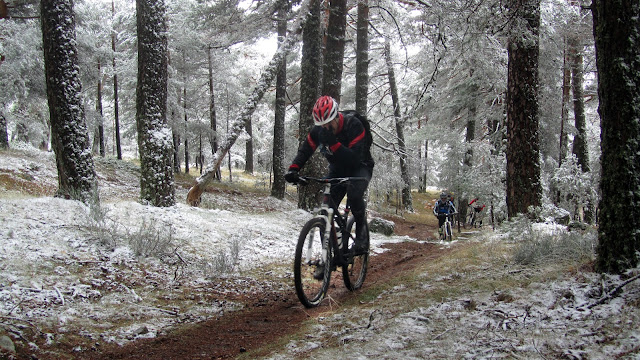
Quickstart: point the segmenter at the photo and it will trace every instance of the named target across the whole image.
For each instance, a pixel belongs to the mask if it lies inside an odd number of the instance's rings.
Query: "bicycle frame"
[[[347,241],[351,235],[347,230],[347,224],[350,211],[350,205],[348,200],[343,214],[331,197],[331,188],[332,182],[327,179],[320,179],[324,183],[323,190],[323,200],[319,208],[314,210],[314,216],[319,217],[325,220],[326,226],[324,237],[329,236],[329,242],[335,253],[341,255],[337,257],[337,265],[341,266],[347,263],[349,259],[345,259],[346,252],[341,248],[341,244],[337,242],[339,230],[342,242]],[[323,260],[326,261],[328,255],[323,252]],[[347,178],[343,178],[345,182]],[[319,179],[313,179],[318,181]]]

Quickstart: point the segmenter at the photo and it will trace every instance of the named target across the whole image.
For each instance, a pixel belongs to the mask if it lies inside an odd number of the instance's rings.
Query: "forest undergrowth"
[[[137,205],[138,167],[129,161],[96,160],[104,212],[93,212],[74,202],[50,198],[56,186],[55,163],[51,154],[12,150],[0,152],[0,170],[2,239],[5,252],[0,258],[0,295],[3,301],[0,335],[8,337],[20,354],[37,354],[46,358],[73,358],[89,352],[99,352],[102,346],[161,336],[177,328],[235,311],[265,293],[291,293],[290,257],[297,232],[306,217],[291,200],[282,202],[269,199],[261,178],[245,176],[238,171],[233,182],[224,181],[208,190],[200,209],[180,204],[170,209],[158,209]],[[350,299],[338,303],[329,297],[327,309],[307,319],[297,331],[269,345],[244,353],[240,358],[333,358],[337,356],[364,356],[382,358],[549,358],[586,359],[613,358],[638,359],[640,352],[640,287],[637,268],[622,276],[604,276],[592,270],[596,237],[595,229],[569,231],[556,223],[535,223],[523,218],[492,231],[490,227],[455,234],[453,243],[435,243],[433,232],[420,238],[375,236],[376,252],[384,252],[384,243],[432,242],[447,253],[430,254],[410,271],[397,273],[389,281],[367,284]],[[416,224],[436,224],[429,205],[436,194],[416,194],[415,212],[398,214],[393,204],[370,204],[371,213]],[[182,202],[195,174],[176,176],[177,202]],[[292,243],[283,247],[283,237]],[[2,355],[15,356],[5,349]]]

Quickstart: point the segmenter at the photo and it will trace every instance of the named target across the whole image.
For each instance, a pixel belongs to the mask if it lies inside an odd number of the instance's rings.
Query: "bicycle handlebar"
[[[364,181],[369,180],[365,177],[348,177],[326,178],[320,178],[304,176],[299,176],[298,183],[302,185],[307,185],[309,181],[325,184],[336,184],[349,182],[356,181]]]

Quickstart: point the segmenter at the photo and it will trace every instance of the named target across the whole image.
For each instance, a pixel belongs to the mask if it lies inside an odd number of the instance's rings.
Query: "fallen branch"
[[[637,275],[628,279],[601,298],[596,302],[589,305],[585,308],[589,309],[602,304],[616,296],[617,296],[624,286],[640,278],[640,274]]]

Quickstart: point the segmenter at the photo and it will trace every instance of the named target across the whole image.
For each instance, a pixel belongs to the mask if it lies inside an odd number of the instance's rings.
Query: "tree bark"
[[[98,77],[97,90],[96,109],[98,116],[98,137],[99,153],[101,157],[105,157],[105,149],[104,126],[103,110],[102,101],[102,82],[101,63],[99,59],[97,64],[98,68]]]
[[[253,148],[252,125],[252,121],[251,117],[247,117],[245,124],[245,130],[248,136],[248,138],[245,143],[245,173],[249,174],[253,174],[254,168],[254,152]]]
[[[311,0],[308,19],[304,25],[301,66],[302,76],[300,90],[301,94],[299,126],[298,128],[299,144],[303,141],[310,128],[314,126],[312,116],[312,109],[319,95],[321,79],[320,78],[322,62],[322,56],[320,10],[320,0]],[[321,188],[320,184],[311,183],[306,186],[298,186],[298,207],[309,211],[319,206],[319,199],[317,195]],[[307,162],[303,170],[304,175],[316,177],[321,177],[326,167],[326,160],[320,155],[316,153]]]
[[[391,55],[390,44],[388,38],[384,50],[393,105],[395,122],[397,134],[399,155],[401,174],[401,178],[403,183],[402,190],[402,203],[405,210],[413,211],[411,188],[411,184],[410,180],[407,151],[405,143],[404,132],[404,120],[401,115],[399,99]]]
[[[138,77],[136,93],[136,119],[141,167],[141,199],[154,206],[171,206],[175,204],[175,191],[172,158],[172,144],[171,131],[167,125],[166,111],[167,105],[167,83],[168,79],[167,66],[167,57],[166,8],[163,0],[136,0],[138,47]]]
[[[271,195],[276,198],[283,199],[285,194],[286,183],[284,179],[284,160],[285,150],[284,145],[286,105],[287,63],[285,58],[280,65],[278,71],[276,81],[275,115],[272,162],[273,172],[273,182],[271,190]],[[282,48],[287,32],[287,26],[288,4],[284,4],[278,11],[277,29],[278,35],[278,48]]]
[[[356,82],[355,91],[356,111],[361,114],[366,115],[368,110],[368,92],[369,76],[368,72],[369,66],[369,41],[368,37],[369,13],[369,7],[368,0],[359,0],[357,7],[357,33],[356,56]]]
[[[5,116],[1,109],[0,112],[0,149],[8,149],[9,147],[9,142],[7,126],[7,121]]]
[[[538,68],[539,46],[540,0],[512,0],[510,9],[514,14],[513,26],[508,42],[508,56],[507,105],[507,126],[508,138],[506,155],[507,163],[507,210],[510,218],[522,213],[527,213],[530,206],[539,206],[541,202],[541,196],[538,121]]]
[[[578,38],[572,37],[569,42],[569,50],[571,74],[571,80],[573,96],[574,113],[576,133],[574,137],[572,152],[576,157],[577,161],[584,173],[590,171],[586,135],[586,124],[584,100],[583,89],[583,65],[582,46]]]
[[[88,203],[99,203],[97,179],[90,149],[90,142],[87,130],[84,109],[81,97],[81,86],[76,44],[75,19],[73,11],[73,2],[69,0],[52,0],[41,2],[40,8],[45,66],[45,74],[52,135],[52,146],[56,156],[59,186],[57,196],[79,200]]]
[[[187,93],[186,86],[187,80],[185,74],[184,80],[185,86],[183,89],[183,102],[184,124],[184,150],[185,160],[184,158],[185,164],[185,173],[188,174],[189,172],[189,157],[188,132],[188,126],[187,103]]]
[[[323,69],[322,95],[327,95],[331,96],[340,104],[341,87],[341,83],[343,68],[345,41],[347,6],[347,0],[329,0],[330,7],[330,11],[327,29],[327,35]]]
[[[640,57],[638,45],[640,30],[640,3],[616,0],[593,0],[592,7],[598,79],[599,111],[601,122],[601,184],[600,217],[598,229],[599,239],[596,264],[598,270],[611,273],[621,273],[638,265],[640,246],[640,180],[639,172],[640,156],[640,94]]]
[[[201,176],[196,179],[196,183],[190,190],[187,196],[187,203],[193,206],[197,206],[200,202],[200,198],[207,184],[213,179],[216,170],[224,157],[235,142],[240,134],[247,120],[253,113],[259,102],[275,77],[279,65],[284,59],[293,46],[298,41],[304,20],[308,17],[309,0],[305,0],[302,4],[292,27],[292,31],[287,38],[283,47],[276,52],[266,68],[263,72],[257,86],[253,91],[240,113],[231,126],[225,139],[220,148],[213,157],[212,161],[207,167]]]
[[[113,73],[114,107],[114,119],[115,141],[116,147],[117,159],[122,160],[122,154],[120,134],[119,113],[118,85],[118,78],[116,68],[116,31],[112,30],[111,40],[112,44],[113,57],[112,61]],[[114,0],[112,0],[112,17],[115,16],[115,7]]]
[[[210,99],[209,104],[210,130],[210,134],[209,139],[212,152],[214,156],[218,149],[217,119],[216,114],[215,104],[214,81],[213,72],[212,49],[211,45],[209,45],[208,50],[208,61],[209,95]],[[217,180],[221,180],[220,168],[218,167],[214,176]]]

